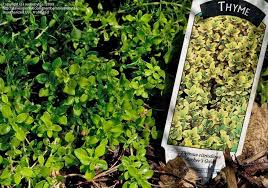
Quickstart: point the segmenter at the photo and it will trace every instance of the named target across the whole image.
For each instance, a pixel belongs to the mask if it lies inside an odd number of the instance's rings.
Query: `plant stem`
[[[130,154],[133,155],[133,149],[131,145],[130,150]]]
[[[171,187],[175,184],[162,185],[158,185],[150,183],[149,184],[153,187],[161,187],[159,188],[167,187]]]
[[[68,174],[64,176],[64,178],[73,177],[78,176],[76,177],[80,177],[84,179],[85,179],[84,175],[78,174]]]
[[[254,156],[243,161],[244,164],[248,164],[253,162],[267,155],[268,155],[268,151],[263,151],[259,153]]]
[[[98,182],[102,182],[107,181],[112,179],[109,178],[100,178],[96,179],[93,181]]]
[[[2,22],[0,25],[1,26],[8,24],[10,22],[4,21],[6,22]],[[22,19],[23,18],[16,18],[18,19],[14,19],[13,22],[15,22]]]
[[[31,180],[29,178],[28,183],[28,188],[31,188]]]
[[[23,150],[26,154],[26,148],[24,140],[22,143],[23,143]]]
[[[100,188],[98,184],[92,180],[93,185],[97,187],[98,188]]]
[[[120,165],[116,165],[118,166],[115,166],[111,168],[106,171],[103,172],[99,174],[94,177],[94,180],[109,174],[114,172],[117,171],[117,170]]]
[[[100,178],[116,171],[117,171],[117,170],[120,165],[116,165],[118,166],[115,166],[109,169],[108,170],[101,173],[95,176],[93,180],[88,182],[91,182],[95,185],[96,182],[94,181],[99,181],[104,179],[98,179]],[[74,176],[80,177],[84,179],[86,179],[84,175],[80,174],[68,174],[64,176],[65,179],[69,177],[76,177]]]
[[[125,150],[123,149],[122,153],[120,155],[117,160],[111,167],[112,168],[117,164],[123,155]]]
[[[36,39],[40,38],[43,34],[45,32],[46,32],[49,27],[47,26],[46,28],[42,30],[40,34],[34,39]]]

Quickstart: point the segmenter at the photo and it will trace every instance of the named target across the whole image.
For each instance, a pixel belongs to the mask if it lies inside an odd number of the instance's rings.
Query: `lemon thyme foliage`
[[[199,148],[204,148],[216,150],[222,150],[228,146],[232,151],[236,151],[238,144],[246,112],[255,72],[257,67],[258,57],[261,47],[265,26],[263,23],[258,27],[243,19],[232,16],[219,16],[206,19],[196,16],[192,32],[183,74],[176,105],[169,137],[169,144]]]
[[[122,187],[150,187],[148,180],[152,177],[153,173],[146,159],[146,148],[152,138],[157,138],[155,114],[148,104],[152,96],[160,95],[165,88],[165,82],[168,76],[165,71],[167,65],[170,61],[173,48],[171,43],[178,32],[182,32],[186,25],[186,15],[189,5],[189,1],[183,1],[179,3],[171,1],[163,1],[159,2],[138,0],[112,4],[111,7],[107,1],[93,1],[88,4],[81,0],[71,1],[57,1],[55,5],[73,7],[77,10],[61,11],[54,11],[47,15],[18,15],[3,14],[1,6],[0,17],[0,146],[0,185],[12,187],[33,187],[40,188],[53,186],[64,179],[63,174],[68,172],[80,174],[89,182],[102,175],[111,172],[110,168],[119,171],[114,178],[123,180]],[[122,157],[115,155],[116,151],[122,151]]]

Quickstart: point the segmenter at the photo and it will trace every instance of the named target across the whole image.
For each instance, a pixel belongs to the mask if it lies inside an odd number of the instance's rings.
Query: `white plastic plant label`
[[[192,5],[191,12],[185,37],[170,105],[163,138],[162,145],[165,149],[166,161],[173,159],[178,156],[184,158],[189,166],[195,169],[204,180],[213,176],[225,166],[224,161],[223,152],[227,147],[231,149],[231,154],[237,156],[241,154],[258,83],[265,54],[268,39],[267,32],[268,18],[266,15],[268,11],[268,4],[263,0],[194,0]]]

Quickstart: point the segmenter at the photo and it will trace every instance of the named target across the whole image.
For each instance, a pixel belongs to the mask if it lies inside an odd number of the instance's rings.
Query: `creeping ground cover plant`
[[[200,20],[201,16],[196,16],[192,32],[181,83],[169,136],[169,144],[183,146],[198,148],[204,148],[216,150],[223,150],[228,146],[234,153],[237,149],[241,133],[254,78],[258,62],[258,58],[266,26],[262,23],[257,27],[248,21],[234,16],[218,16]]]
[[[117,2],[119,1],[90,1],[86,2],[82,0],[68,1],[61,0],[55,2],[54,6],[71,6],[73,10],[53,11],[46,15],[32,13],[21,15],[5,13],[1,3],[0,16],[0,187],[23,187],[48,188],[65,181],[69,177],[82,178],[84,186],[94,185],[98,182],[102,181],[104,176],[109,176],[107,186],[131,188],[140,187],[146,188],[151,186],[149,180],[153,174],[146,157],[146,149],[152,138],[156,139],[158,135],[156,119],[157,113],[151,105],[157,104],[150,98],[161,95],[166,86],[166,82],[172,79],[166,72],[167,65],[171,60],[173,49],[172,43],[177,33],[184,31],[186,23],[186,15],[190,3],[186,1],[152,1],[138,0]]]

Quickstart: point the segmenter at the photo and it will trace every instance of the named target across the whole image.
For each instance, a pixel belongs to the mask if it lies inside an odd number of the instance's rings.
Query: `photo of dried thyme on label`
[[[233,153],[237,150],[244,121],[254,78],[257,67],[259,55],[266,26],[263,22],[257,27],[247,20],[233,16],[217,16],[204,19],[200,16],[196,16],[189,45],[176,105],[169,134],[168,144],[172,145],[217,150],[224,150],[227,146]]]

